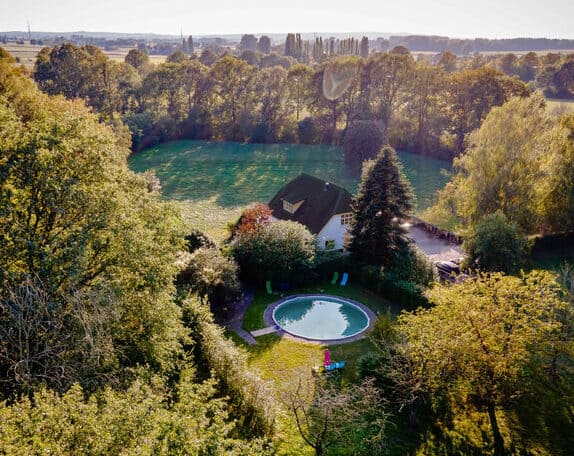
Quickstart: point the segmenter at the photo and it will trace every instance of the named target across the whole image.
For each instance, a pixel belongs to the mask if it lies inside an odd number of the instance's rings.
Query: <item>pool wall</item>
[[[286,296],[268,306],[264,313],[264,322],[266,326],[271,326],[278,325],[281,329],[280,333],[291,339],[320,344],[332,345],[350,342],[364,338],[366,334],[373,326],[377,316],[373,311],[363,304],[348,298],[334,295],[320,294],[315,293],[313,294],[299,294]],[[368,326],[360,332],[354,335],[337,339],[327,339],[323,340],[315,339],[293,334],[285,330],[275,322],[273,315],[276,308],[296,298],[306,298],[329,299],[338,300],[354,306],[366,314],[368,321]]]

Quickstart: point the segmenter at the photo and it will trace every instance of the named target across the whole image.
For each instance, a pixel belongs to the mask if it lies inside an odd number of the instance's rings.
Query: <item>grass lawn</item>
[[[278,455],[313,455],[313,451],[304,443],[288,410],[287,397],[299,386],[312,395],[317,382],[323,379],[323,374],[315,374],[312,368],[322,365],[325,347],[330,349],[332,361],[346,361],[346,366],[342,371],[329,374],[329,378],[344,385],[358,380],[358,365],[360,357],[376,348],[368,338],[344,344],[328,346],[322,343],[300,342],[274,334],[257,337],[257,344],[252,346],[242,345],[248,353],[250,366],[258,371],[263,378],[271,383],[276,398],[282,409],[278,422],[279,430]],[[298,289],[288,294],[307,293],[317,293],[322,290],[327,294],[343,296],[366,304],[376,313],[386,313],[390,304],[381,297],[361,287],[350,284],[345,287],[324,283],[314,288]],[[245,315],[244,328],[248,330],[263,328],[263,314],[266,307],[278,299],[280,295],[269,295],[263,290],[257,290],[252,304]]]
[[[189,229],[198,229],[219,245],[230,236],[226,226],[230,222],[236,222],[246,206],[227,207],[223,207],[217,204],[214,197],[202,200],[185,200],[179,202],[182,215]]]

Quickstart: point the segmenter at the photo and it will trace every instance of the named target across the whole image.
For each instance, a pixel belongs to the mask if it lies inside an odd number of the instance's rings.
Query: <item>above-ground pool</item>
[[[273,320],[283,330],[293,335],[314,340],[332,340],[349,338],[362,332],[368,328],[370,321],[368,315],[358,306],[344,299],[331,296],[322,295],[318,296],[302,296],[290,298],[279,304],[273,311]]]

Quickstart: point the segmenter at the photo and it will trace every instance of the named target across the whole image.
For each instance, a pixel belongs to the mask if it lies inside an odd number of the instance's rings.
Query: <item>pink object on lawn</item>
[[[326,367],[330,365],[331,364],[331,360],[330,353],[329,349],[326,349],[324,355],[324,366]]]

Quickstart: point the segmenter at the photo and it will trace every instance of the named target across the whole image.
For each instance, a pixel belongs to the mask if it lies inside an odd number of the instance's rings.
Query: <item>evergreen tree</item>
[[[398,220],[405,217],[411,209],[413,196],[411,186],[403,174],[401,165],[394,150],[387,145],[381,151],[375,160],[365,162],[359,191],[354,199],[352,207],[354,222],[350,233],[351,237],[349,249],[358,260],[370,263],[387,265],[392,262],[395,253],[405,242]]]

